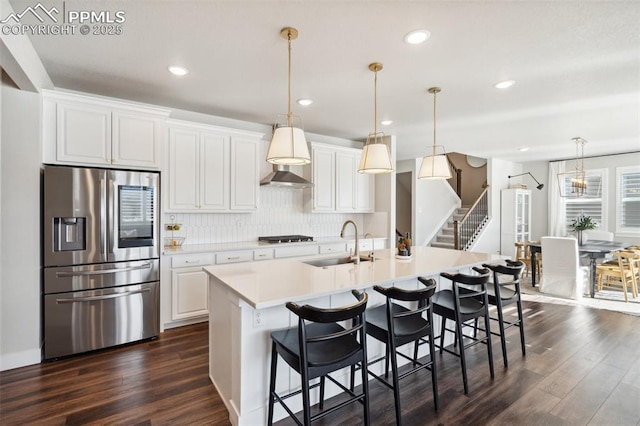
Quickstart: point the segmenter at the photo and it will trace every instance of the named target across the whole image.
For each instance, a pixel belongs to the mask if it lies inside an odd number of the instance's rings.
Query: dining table
[[[624,242],[597,240],[590,240],[578,246],[580,257],[589,257],[590,279],[590,295],[593,299],[595,295],[596,283],[596,267],[598,259],[604,259],[608,255],[614,251],[627,248],[630,244]],[[537,254],[542,252],[541,242],[528,242],[530,248],[531,258],[532,286],[536,286],[536,276]]]

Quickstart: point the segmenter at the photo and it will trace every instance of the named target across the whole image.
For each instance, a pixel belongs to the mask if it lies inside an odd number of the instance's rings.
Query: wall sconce
[[[526,172],[520,174],[508,176],[508,179],[525,175],[527,175],[527,174],[538,184],[536,188],[539,190],[543,189],[544,185],[538,181],[537,180],[530,172]]]

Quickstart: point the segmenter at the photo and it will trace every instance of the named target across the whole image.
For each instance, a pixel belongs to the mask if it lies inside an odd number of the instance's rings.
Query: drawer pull
[[[195,264],[200,263],[200,260],[186,260],[185,263],[188,264],[194,263]]]
[[[239,260],[240,258],[240,256],[236,256],[232,257],[227,257],[227,260]]]

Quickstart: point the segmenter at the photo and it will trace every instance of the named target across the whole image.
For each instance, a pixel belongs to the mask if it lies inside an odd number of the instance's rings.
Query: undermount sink
[[[323,259],[311,260],[303,262],[312,266],[319,267],[324,267],[333,266],[351,263],[355,262],[349,257],[341,257],[339,258],[327,258]],[[371,261],[371,257],[362,257],[361,255],[360,262]]]

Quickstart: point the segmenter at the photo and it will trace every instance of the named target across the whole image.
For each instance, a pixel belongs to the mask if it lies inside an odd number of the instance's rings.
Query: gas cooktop
[[[268,236],[258,237],[259,241],[265,242],[273,244],[279,243],[302,242],[306,242],[313,241],[313,237],[309,236],[299,235],[284,235],[282,236]]]

